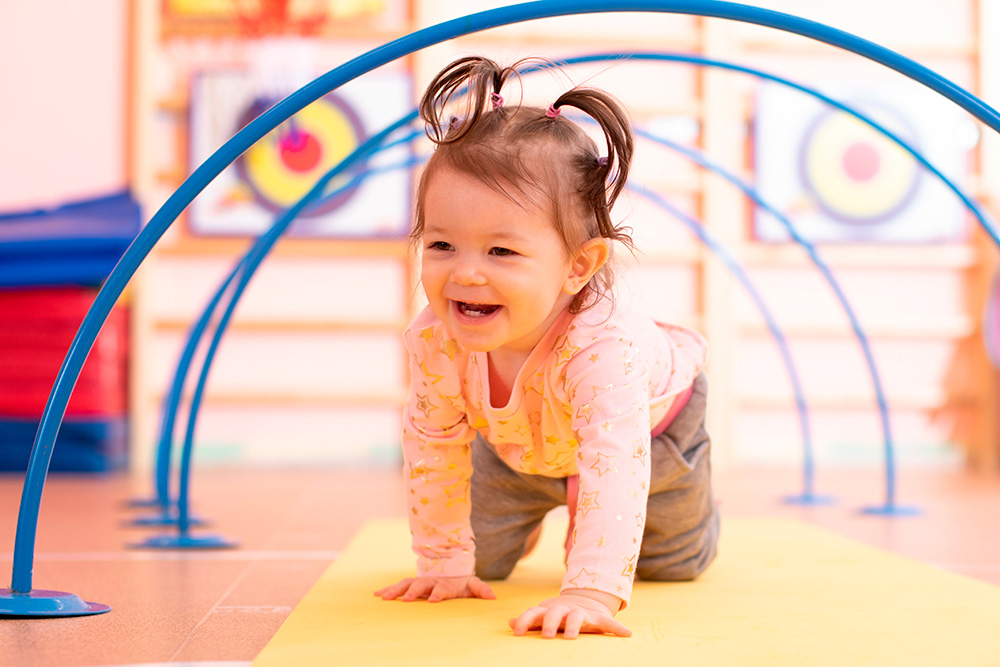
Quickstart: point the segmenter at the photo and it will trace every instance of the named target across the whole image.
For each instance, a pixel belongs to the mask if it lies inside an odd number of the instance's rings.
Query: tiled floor
[[[68,591],[113,607],[109,614],[80,618],[32,620],[0,620],[0,664],[21,667],[91,667],[150,663],[246,665],[252,660],[362,522],[371,517],[402,516],[401,480],[395,469],[307,470],[207,470],[196,470],[191,486],[197,512],[212,523],[195,533],[215,533],[240,542],[238,549],[218,551],[157,551],[130,549],[125,546],[162,531],[129,527],[127,519],[149,512],[125,507],[127,498],[148,493],[148,480],[125,476],[98,477],[50,476],[43,499],[34,564],[34,588]],[[723,516],[795,516],[870,544],[1000,585],[1000,475],[980,476],[952,470],[900,470],[896,503],[922,509],[917,517],[893,518],[861,515],[861,506],[884,504],[884,483],[879,469],[825,472],[817,478],[817,492],[836,496],[836,505],[800,508],[782,504],[779,497],[802,490],[796,471],[764,469],[718,471],[715,484]],[[22,476],[0,476],[0,558],[8,584]]]

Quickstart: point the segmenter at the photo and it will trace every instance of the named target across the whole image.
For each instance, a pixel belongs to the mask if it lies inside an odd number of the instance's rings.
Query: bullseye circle
[[[312,133],[302,130],[295,130],[279,140],[279,146],[282,161],[287,168],[296,172],[307,172],[316,168],[322,157],[322,149],[318,140]]]
[[[240,179],[246,183],[258,204],[272,212],[279,212],[292,206],[312,188],[317,180],[354,150],[364,139],[364,130],[359,118],[347,103],[332,93],[311,104],[259,141],[240,157],[236,165]],[[357,189],[351,188],[303,212],[303,217],[313,217],[331,212],[349,199]],[[242,113],[239,121],[242,127],[273,104],[276,100],[258,98]],[[327,189],[335,189],[351,177],[345,173],[331,183]]]
[[[917,189],[920,173],[918,166],[909,154],[895,143],[858,119],[840,112],[832,111],[821,113],[805,133],[800,154],[800,165],[803,181],[823,212],[839,221],[854,224],[875,224],[891,218],[911,202]]]

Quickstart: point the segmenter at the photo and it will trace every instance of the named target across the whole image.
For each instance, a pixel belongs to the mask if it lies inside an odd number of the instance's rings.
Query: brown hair
[[[425,222],[423,210],[427,184],[435,172],[445,166],[466,174],[513,199],[510,188],[536,205],[550,207],[555,225],[570,256],[588,239],[602,237],[634,248],[628,228],[613,224],[609,212],[624,188],[634,152],[634,140],[631,125],[622,105],[607,93],[593,88],[575,87],[559,96],[548,110],[530,106],[505,106],[500,95],[504,82],[518,75],[517,67],[526,61],[505,68],[486,58],[472,56],[456,60],[442,70],[429,85],[418,107],[429,138],[438,146],[424,169],[417,190],[416,215],[411,237],[416,243],[422,236]],[[591,306],[610,292],[613,274],[605,265],[571,304],[571,311],[578,312]],[[606,141],[606,157],[599,157],[597,145],[577,124],[557,113],[564,107],[576,108],[598,122]],[[445,109],[456,95],[465,94],[463,114],[445,119]],[[526,159],[533,155],[545,155],[544,161]]]

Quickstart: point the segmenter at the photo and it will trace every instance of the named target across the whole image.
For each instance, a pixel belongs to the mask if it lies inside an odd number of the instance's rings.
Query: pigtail
[[[420,117],[425,121],[427,136],[438,145],[451,144],[463,138],[477,125],[488,110],[502,110],[501,90],[507,79],[517,71],[512,68],[500,66],[492,60],[475,55],[456,60],[438,74],[429,85],[422,98],[419,107]],[[445,109],[456,95],[464,97],[464,112],[445,121]]]
[[[609,211],[625,188],[635,149],[631,124],[621,104],[608,94],[592,88],[574,88],[560,96],[548,109],[504,103],[501,92],[506,82],[520,70],[534,68],[533,59],[521,61],[510,67],[502,67],[487,58],[471,56],[455,60],[434,77],[420,101],[419,112],[426,125],[427,135],[437,146],[420,177],[416,195],[415,216],[411,239],[420,240],[424,229],[424,203],[428,184],[442,166],[470,175],[517,202],[525,199],[540,207],[551,207],[553,221],[570,255],[589,239],[601,237],[635,250],[627,227],[614,224]],[[606,264],[570,304],[570,312],[581,312],[612,294],[613,271]],[[606,146],[601,150],[578,124],[560,114],[560,108],[569,106],[591,117],[602,129]],[[555,64],[541,61],[547,67]]]
[[[593,207],[600,235],[610,239],[620,240],[631,247],[631,239],[626,233],[615,226],[610,217],[610,210],[626,186],[635,148],[634,136],[628,116],[621,104],[609,94],[597,89],[579,87],[568,91],[559,97],[549,109],[558,110],[565,106],[574,107],[591,117],[601,127],[606,143],[606,157],[592,156],[581,156],[576,167],[581,175],[581,196]],[[554,114],[547,112],[546,118],[553,119]]]

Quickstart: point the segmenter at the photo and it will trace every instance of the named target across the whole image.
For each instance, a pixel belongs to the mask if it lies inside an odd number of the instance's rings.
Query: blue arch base
[[[127,545],[129,548],[140,549],[230,549],[239,547],[239,542],[229,540],[220,535],[202,535],[196,536],[185,533],[180,534],[165,534],[153,536],[141,542]]]
[[[864,507],[860,511],[861,514],[873,516],[908,517],[919,516],[923,513],[919,507],[913,506],[903,506],[892,504],[885,504],[887,505],[869,506]]]
[[[110,606],[98,603],[87,602],[74,594],[56,591],[42,590],[34,590],[28,593],[16,593],[9,589],[0,589],[0,615],[7,617],[39,618],[43,617],[50,618],[84,616],[102,614],[111,610]]]
[[[143,509],[160,507],[164,505],[158,497],[137,497],[125,501],[124,504],[126,508],[133,509]],[[168,499],[167,506],[175,503],[175,501]]]
[[[801,494],[788,495],[781,498],[782,504],[801,506],[825,506],[835,504],[836,500],[834,496],[828,495],[820,495],[809,492],[805,492]]]
[[[177,525],[180,520],[179,516],[175,513],[165,510],[158,514],[149,515],[137,517],[127,522],[127,525],[138,527],[157,527]],[[203,518],[191,515],[187,519],[189,525],[198,526],[204,526],[207,522]],[[155,501],[157,505],[160,503]]]

